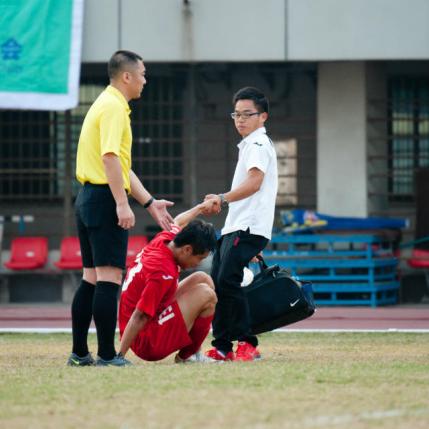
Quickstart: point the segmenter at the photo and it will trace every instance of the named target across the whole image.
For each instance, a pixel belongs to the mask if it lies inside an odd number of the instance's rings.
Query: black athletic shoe
[[[95,362],[93,358],[90,353],[83,357],[79,357],[76,353],[71,353],[67,362],[67,365],[70,366],[82,367],[83,366],[91,366],[95,365]]]
[[[102,359],[102,358],[98,356],[96,362],[96,366],[119,366],[117,367],[129,366],[133,364],[128,360],[123,357],[121,353],[118,353],[113,359],[109,360]]]

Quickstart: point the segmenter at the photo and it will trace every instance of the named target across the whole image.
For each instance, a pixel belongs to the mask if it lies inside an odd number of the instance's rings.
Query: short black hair
[[[133,52],[125,50],[118,50],[113,54],[108,63],[108,75],[110,79],[115,78],[119,72],[123,71],[131,66],[134,66],[138,64],[138,61],[142,61],[142,57],[139,55]]]
[[[262,91],[254,87],[244,87],[237,91],[234,95],[232,101],[233,106],[234,108],[238,100],[251,100],[254,102],[255,106],[260,113],[269,112],[269,103],[267,98]]]
[[[199,219],[196,219],[192,221],[176,235],[173,241],[177,247],[181,247],[185,245],[191,245],[193,250],[193,255],[200,255],[208,251],[213,251],[216,245],[216,234],[213,225],[205,222]]]

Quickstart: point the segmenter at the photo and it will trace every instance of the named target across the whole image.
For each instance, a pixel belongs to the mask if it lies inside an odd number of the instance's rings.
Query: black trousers
[[[218,300],[213,321],[213,333],[214,339],[211,345],[224,352],[232,351],[232,341],[238,340],[248,342],[256,347],[258,343],[257,337],[251,335],[249,312],[248,304],[241,286],[243,278],[243,269],[248,266],[251,259],[264,249],[268,242],[265,237],[251,234],[247,231],[237,231],[221,237],[217,244],[217,248],[214,255],[211,275],[214,281]]]

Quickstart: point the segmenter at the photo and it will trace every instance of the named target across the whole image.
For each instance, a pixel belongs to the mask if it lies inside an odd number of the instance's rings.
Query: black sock
[[[72,351],[80,357],[85,357],[88,353],[87,337],[92,317],[93,297],[96,286],[82,279],[80,285],[76,291],[71,307],[72,321],[73,349]]]
[[[98,356],[106,360],[112,359],[116,354],[114,343],[117,318],[117,310],[119,285],[112,282],[98,281],[96,285],[93,303],[93,314],[97,332],[98,346]]]
[[[238,341],[242,341],[246,342],[250,344],[254,347],[257,347],[258,345],[258,338],[255,336],[243,336],[238,339]]]

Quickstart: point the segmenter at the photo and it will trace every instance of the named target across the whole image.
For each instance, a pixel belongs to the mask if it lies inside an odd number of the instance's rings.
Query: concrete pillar
[[[339,216],[367,216],[368,212],[367,195],[367,163],[366,140],[366,95],[365,62],[331,62],[319,64],[318,75],[318,91],[317,112],[318,122],[317,139],[318,143],[317,152],[317,210],[322,213]]]
[[[67,304],[71,304],[73,300],[76,291],[79,286],[82,275],[80,272],[69,271],[71,272],[64,272],[62,279],[62,303]]]

